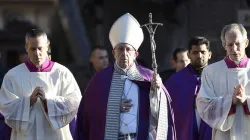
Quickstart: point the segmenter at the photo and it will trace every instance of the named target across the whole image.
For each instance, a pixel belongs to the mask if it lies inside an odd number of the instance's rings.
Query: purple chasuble
[[[194,70],[190,64],[189,65],[173,75],[167,80],[164,84],[168,91],[172,99],[172,105],[174,112],[175,125],[176,129],[177,140],[211,140],[212,132],[212,131],[211,127],[206,124],[202,119],[200,123],[200,128],[198,132],[198,130],[196,117],[195,110],[195,96],[200,85],[200,80],[198,80],[195,74]]]
[[[79,108],[77,116],[77,120],[74,140],[104,140],[105,129],[106,117],[107,106],[110,88],[114,69],[113,65],[112,65],[97,73],[92,77],[88,86],[84,94],[85,98],[82,98]],[[152,79],[152,71],[141,66],[137,65],[138,70],[144,79],[144,81],[132,81],[137,84],[139,88],[139,109],[138,115],[139,115],[137,135],[137,140],[147,140],[148,136],[149,122],[149,115],[150,109],[149,96],[149,92],[151,84],[149,81]],[[173,112],[170,105],[170,101],[167,94],[168,104],[168,135],[168,140],[176,140],[175,129],[173,121]]]
[[[46,61],[42,64],[41,68],[37,68],[36,65],[33,64],[30,60],[25,62],[26,65],[30,72],[50,72],[54,65],[54,62],[50,60],[46,59]],[[70,122],[69,126],[72,137],[74,137],[75,129],[76,121],[76,117],[74,117],[74,119]]]
[[[4,121],[4,117],[1,113],[0,111],[0,140],[10,140],[11,134],[11,129]]]
[[[243,58],[243,61],[242,59],[238,65],[236,64],[235,63],[235,62],[228,57],[227,56],[224,60],[227,65],[228,68],[246,68],[248,63],[249,59],[248,57]]]

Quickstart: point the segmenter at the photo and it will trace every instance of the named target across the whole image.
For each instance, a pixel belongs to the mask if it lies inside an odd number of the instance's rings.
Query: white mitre
[[[117,45],[121,43],[125,43],[129,44],[135,48],[137,50],[138,50],[144,38],[143,32],[138,21],[131,15],[131,14],[127,13],[126,14],[122,16],[118,19],[115,22],[112,26],[110,30],[109,37],[111,44],[113,48],[114,49]]]

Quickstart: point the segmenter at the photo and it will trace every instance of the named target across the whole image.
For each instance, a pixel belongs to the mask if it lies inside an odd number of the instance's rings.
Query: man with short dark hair
[[[202,37],[194,37],[189,41],[188,50],[188,56],[190,59],[191,63],[186,67],[171,76],[164,84],[169,92],[172,99],[174,114],[175,112],[175,122],[177,138],[179,140],[211,140],[211,129],[205,122],[201,120],[196,108],[195,102],[196,96],[199,90],[200,84],[201,84],[200,79],[203,68],[208,65],[208,61],[211,57],[210,46],[209,42],[206,38]]]
[[[26,33],[25,41],[26,43],[25,49],[29,57],[29,60],[19,65],[8,71],[4,78],[0,93],[0,110],[5,118],[5,122],[12,128],[11,140],[34,140],[38,139],[61,140],[73,140],[68,125],[75,116],[76,115],[81,98],[80,90],[71,72],[65,67],[48,59],[48,50],[49,42],[46,33],[38,29],[33,29]]]
[[[92,50],[91,54],[90,61],[92,64],[95,71],[97,72],[107,67],[109,63],[108,53],[106,49],[102,47],[96,47]]]
[[[90,63],[88,67],[86,68],[82,68],[82,67],[77,69],[74,74],[78,83],[79,86],[82,93],[83,94],[91,78],[95,73],[100,71],[105,68],[109,65],[109,59],[107,49],[101,46],[95,46],[92,50],[90,56]]]
[[[188,52],[188,50],[184,48],[178,48],[174,51],[173,56],[174,60],[176,64],[176,72],[177,72],[185,67],[190,63],[190,59],[189,59],[187,54]]]
[[[190,62],[190,60],[187,55],[188,50],[184,48],[176,48],[173,53],[174,69],[171,69],[161,72],[160,75],[163,80],[164,81],[165,81],[172,75],[178,71],[182,69],[187,66]]]

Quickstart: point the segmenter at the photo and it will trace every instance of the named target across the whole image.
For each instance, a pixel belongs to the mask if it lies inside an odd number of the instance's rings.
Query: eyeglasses
[[[241,42],[235,43],[226,44],[225,46],[227,46],[225,47],[231,48],[235,45],[234,44],[238,47],[237,48],[241,47],[246,41],[247,39]]]

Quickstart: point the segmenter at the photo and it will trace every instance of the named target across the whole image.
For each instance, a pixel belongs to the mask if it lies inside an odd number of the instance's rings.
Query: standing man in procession
[[[81,101],[77,117],[77,125],[76,129],[75,140],[99,140],[103,139],[116,140],[134,139],[141,140],[154,139],[175,140],[175,131],[170,104],[170,99],[168,93],[163,85],[160,77],[148,69],[141,66],[134,61],[138,55],[138,50],[144,38],[143,32],[137,20],[131,15],[128,13],[118,19],[112,26],[109,34],[109,38],[113,48],[113,54],[115,58],[115,63],[101,71],[96,73],[92,78],[84,94],[84,100]],[[157,87],[160,92],[156,93],[150,88],[154,88]],[[159,96],[161,100],[159,103]]]
[[[190,59],[189,59],[187,54],[188,52],[189,51],[185,48],[176,48],[173,53],[173,61],[174,61],[173,63],[175,64],[175,68],[173,69],[169,69],[164,71],[160,73],[160,76],[164,82],[165,81],[168,79],[174,74],[184,68],[190,63]]]
[[[96,72],[100,71],[105,68],[109,65],[109,58],[107,49],[101,46],[95,46],[91,52],[90,55],[90,62],[88,67],[82,67],[77,69],[75,73],[75,77],[78,84],[80,88],[82,94],[83,94],[91,78]]]
[[[49,42],[46,33],[38,29],[32,29],[27,33],[25,38],[26,44],[26,51],[29,57],[28,61],[17,66],[12,69],[5,75],[0,92],[0,110],[5,118],[5,122],[12,128],[11,140],[43,140],[47,139],[52,140],[71,140],[72,138],[68,124],[69,124],[76,115],[81,98],[81,92],[71,72],[65,67],[48,59],[48,50]]]
[[[250,136],[250,110],[249,112],[250,104],[250,70],[250,64],[249,59],[246,55],[245,50],[248,45],[249,41],[247,38],[247,33],[245,28],[240,24],[231,24],[224,27],[221,33],[221,40],[223,46],[227,52],[228,56],[224,59],[216,63],[210,65],[206,67],[203,71],[201,79],[201,88],[197,98],[197,105],[198,111],[202,119],[207,123],[213,128],[212,140],[249,140]]]
[[[172,104],[175,115],[175,123],[177,139],[180,140],[211,140],[211,134],[212,132],[211,127],[206,124],[200,117],[197,111],[196,106],[196,102],[195,102],[197,94],[200,88],[201,83],[200,79],[202,71],[208,64],[209,59],[211,58],[210,43],[206,38],[202,37],[194,37],[189,41],[188,48],[188,56],[191,62],[189,65],[173,75],[166,81],[164,85],[165,85],[170,95],[172,100]]]

